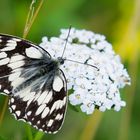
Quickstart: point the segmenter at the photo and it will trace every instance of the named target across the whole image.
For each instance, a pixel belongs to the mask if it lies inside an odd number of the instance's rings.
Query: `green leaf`
[[[75,106],[74,106],[69,103],[69,105],[68,106],[73,110],[77,112],[79,112],[79,109]]]
[[[0,136],[0,140],[8,140],[2,136]]]

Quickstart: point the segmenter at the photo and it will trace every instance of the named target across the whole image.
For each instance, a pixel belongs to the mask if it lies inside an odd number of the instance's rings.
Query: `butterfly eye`
[[[58,57],[58,60],[61,65],[64,64],[65,59],[61,58],[63,57]]]

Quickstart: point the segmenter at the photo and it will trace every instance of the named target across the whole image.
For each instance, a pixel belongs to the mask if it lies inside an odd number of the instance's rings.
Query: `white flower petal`
[[[105,40],[105,36],[98,34],[96,34],[90,31],[84,30],[79,30],[72,28],[69,36],[64,56],[66,59],[70,59],[78,62],[77,63],[65,60],[64,64],[59,67],[62,69],[67,79],[67,86],[68,90],[73,88],[74,92],[69,96],[69,100],[72,105],[80,105],[81,110],[87,114],[93,113],[95,106],[99,106],[98,107],[100,111],[104,111],[110,109],[114,106],[114,110],[118,111],[127,104],[121,99],[119,89],[124,87],[126,85],[130,85],[130,78],[124,66],[121,62],[120,56],[116,55],[112,48],[112,45]],[[69,31],[69,29],[62,29],[59,37],[51,37],[48,41],[48,37],[43,37],[40,46],[47,50],[51,55],[55,59],[62,56],[62,53],[64,49],[64,44],[66,43],[66,39]],[[79,62],[83,64],[78,63]]]

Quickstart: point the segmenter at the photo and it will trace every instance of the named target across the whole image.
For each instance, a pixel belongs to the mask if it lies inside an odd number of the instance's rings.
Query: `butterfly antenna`
[[[70,25],[68,33],[64,47],[63,52],[61,58],[63,58],[64,54],[64,53],[66,49],[67,44],[70,33],[71,29],[71,25]]]
[[[99,67],[98,69],[96,66],[85,63],[84,63],[77,61],[69,59],[64,58],[66,59],[63,60],[70,61],[76,63],[82,64],[93,67],[94,68],[98,71],[99,71]],[[66,41],[64,47],[62,55],[60,58],[62,59],[64,55],[64,53],[66,49],[67,44],[70,33],[71,29],[71,25],[70,25],[67,37],[66,36]]]
[[[93,67],[94,68],[98,71],[99,71],[99,68],[95,66],[90,64],[84,63],[77,61],[69,59],[64,59],[67,61],[68,61],[81,64]]]

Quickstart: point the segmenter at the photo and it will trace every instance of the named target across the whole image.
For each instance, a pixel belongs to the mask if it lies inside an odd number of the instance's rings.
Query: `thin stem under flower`
[[[23,38],[27,38],[26,37],[30,30],[32,25],[34,22],[43,4],[44,0],[40,0],[39,4],[35,11],[34,10],[34,5],[36,1],[34,0],[32,0],[29,11],[28,13],[26,22],[23,34]]]
[[[94,113],[87,121],[85,128],[82,133],[80,140],[93,140],[96,134],[98,128],[102,119],[103,115],[102,113],[97,110],[97,111],[94,112]]]

